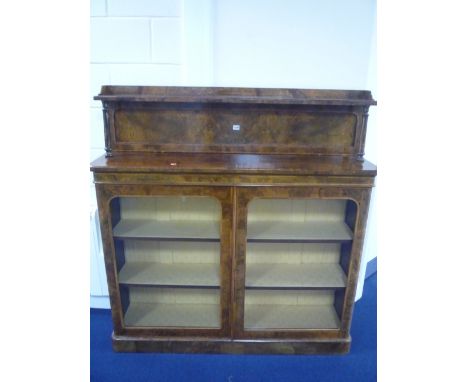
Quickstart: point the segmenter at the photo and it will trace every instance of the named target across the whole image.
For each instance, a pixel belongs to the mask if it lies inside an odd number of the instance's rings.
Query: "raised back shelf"
[[[103,86],[97,99],[103,101],[106,138],[106,150],[109,155],[119,152],[191,152],[295,154],[309,154],[359,156],[363,155],[367,111],[370,105],[376,104],[369,92],[346,90],[268,89],[220,88],[145,87]]]

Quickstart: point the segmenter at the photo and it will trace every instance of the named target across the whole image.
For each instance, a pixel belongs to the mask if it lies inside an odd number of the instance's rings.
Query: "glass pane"
[[[347,268],[351,251],[354,226],[355,206],[354,202],[342,200],[306,199],[255,199],[248,204],[247,229],[245,298],[244,315],[244,328],[252,330],[259,329],[335,329],[340,327],[340,318],[344,293],[347,283]]]
[[[160,197],[123,197],[112,199],[111,206],[115,252],[125,325],[139,327],[177,327],[220,328],[220,234],[221,208],[218,200],[210,197],[174,196]]]

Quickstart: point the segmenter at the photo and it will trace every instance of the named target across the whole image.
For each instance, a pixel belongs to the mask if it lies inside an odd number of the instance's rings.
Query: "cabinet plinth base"
[[[120,336],[113,333],[112,338],[114,351],[119,352],[148,352],[171,353],[207,353],[252,354],[344,354],[349,352],[351,341],[350,337],[346,339],[320,340],[299,340],[301,341],[287,340],[282,341],[274,340],[240,340],[218,339],[211,338],[203,339],[192,339],[188,338],[180,339],[165,339],[152,337]]]

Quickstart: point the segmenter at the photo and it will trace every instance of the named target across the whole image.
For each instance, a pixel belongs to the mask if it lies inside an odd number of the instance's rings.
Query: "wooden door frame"
[[[235,219],[236,236],[233,263],[234,280],[233,295],[233,339],[329,339],[348,338],[351,324],[351,320],[362,252],[363,241],[368,211],[371,188],[325,187],[310,187],[290,186],[282,187],[271,186],[267,187],[235,187],[235,204],[236,208]],[[337,329],[297,329],[275,330],[244,330],[244,315],[247,231],[247,215],[248,205],[251,200],[259,198],[286,198],[337,199],[345,199],[354,201],[357,206],[357,213],[346,287],[341,318],[341,327]]]
[[[174,337],[203,337],[230,338],[232,333],[231,310],[232,303],[231,299],[232,293],[232,252],[234,236],[233,227],[233,201],[233,187],[181,186],[171,186],[144,184],[106,184],[96,183],[96,189],[106,270],[115,335],[151,336]],[[221,277],[220,290],[221,328],[186,328],[126,327],[124,323],[121,299],[117,275],[117,269],[113,233],[112,218],[110,203],[113,198],[124,196],[146,197],[155,196],[207,196],[216,198],[221,203],[220,250],[220,269]]]

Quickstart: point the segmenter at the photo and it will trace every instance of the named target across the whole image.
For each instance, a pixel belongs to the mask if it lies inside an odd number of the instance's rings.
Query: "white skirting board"
[[[99,227],[98,214],[95,206],[91,206],[90,217],[90,295],[90,308],[105,308],[109,310],[110,306],[104,260],[102,245]]]
[[[108,296],[90,296],[90,307],[96,309],[110,309],[110,301]]]

